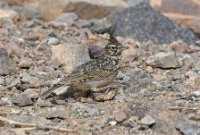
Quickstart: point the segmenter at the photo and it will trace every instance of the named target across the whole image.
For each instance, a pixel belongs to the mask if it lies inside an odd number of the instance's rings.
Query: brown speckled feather
[[[119,64],[119,57],[124,49],[127,49],[127,47],[122,46],[111,34],[109,42],[105,48],[105,55],[102,56],[98,58],[85,63],[76,68],[72,73],[60,81],[47,91],[41,94],[41,97],[45,97],[49,95],[52,91],[60,87],[65,86],[69,86],[78,91],[86,91],[90,90],[95,87],[98,88],[98,87],[102,87],[109,84],[110,83],[116,78],[118,72]]]

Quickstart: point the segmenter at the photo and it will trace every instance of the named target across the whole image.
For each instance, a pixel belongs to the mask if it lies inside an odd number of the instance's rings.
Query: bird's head
[[[105,54],[111,56],[120,56],[123,50],[125,50],[129,48],[130,47],[124,46],[112,35],[110,35],[110,38],[108,43],[105,48]]]

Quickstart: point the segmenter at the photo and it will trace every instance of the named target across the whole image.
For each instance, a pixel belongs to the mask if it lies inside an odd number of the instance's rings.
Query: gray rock
[[[30,6],[14,6],[13,8],[16,12],[17,10],[17,14],[18,13],[27,19],[40,18],[40,15],[38,9],[36,7],[32,6],[28,5]]]
[[[24,58],[20,60],[18,66],[22,68],[31,68],[29,67],[33,64],[31,59],[25,58]]]
[[[142,2],[136,6],[124,9],[113,14],[108,17],[108,18],[111,22],[117,26],[115,31],[116,35],[124,37],[130,37],[141,42],[145,42],[152,41],[159,44],[172,43],[173,41],[182,40],[188,44],[191,44],[198,40],[198,37],[191,31],[187,28],[183,27],[166,17],[156,10],[151,7],[147,2]]]
[[[19,84],[18,82],[15,86],[18,90],[23,91],[27,89],[32,87],[30,84],[26,83],[19,82]]]
[[[120,101],[121,102],[126,101],[127,98],[125,94],[124,93],[124,89],[123,88],[119,88],[117,93],[114,98],[114,100]]]
[[[53,46],[52,47],[52,60],[53,64],[58,65],[56,66],[65,65],[63,66],[65,70],[65,71],[69,73],[78,66],[90,60],[88,49],[88,47],[84,45],[76,44],[59,44],[61,45]]]
[[[13,103],[21,107],[28,106],[28,105],[32,105],[33,103],[31,99],[27,94],[22,93],[13,98],[12,103]]]
[[[93,108],[89,109],[89,112],[88,112],[90,116],[94,117],[95,116],[99,116],[100,114],[101,113],[99,108]]]
[[[5,78],[1,76],[0,79],[0,85],[5,86],[6,86],[6,79]]]
[[[66,25],[68,26],[72,26],[74,23],[78,18],[78,16],[74,13],[64,13],[60,15],[55,19],[56,22],[60,22],[68,24]]]
[[[77,20],[79,21],[75,22],[75,26],[79,27],[80,28],[90,28],[92,25],[93,21],[89,20]]]
[[[192,124],[182,121],[183,122],[180,122],[176,124],[176,128],[184,135],[199,135],[200,133],[200,125],[196,125]]]
[[[141,124],[144,125],[150,126],[154,124],[155,124],[156,121],[155,120],[152,116],[148,115],[145,116],[145,117],[141,119]]]
[[[47,44],[50,45],[57,45],[59,43],[59,39],[58,39],[54,37],[49,37]]]
[[[188,77],[190,79],[194,79],[198,77],[199,76],[195,71],[191,71],[191,70],[187,72],[186,71],[186,75],[185,73],[186,77]]]
[[[128,118],[127,115],[124,110],[117,110],[115,114],[114,113],[115,119],[118,123],[120,123],[124,121]]]
[[[194,65],[196,70],[200,70],[200,61],[199,60],[195,62]]]
[[[68,26],[72,26],[74,23],[78,18],[78,16],[74,13],[64,13],[60,15],[54,20],[57,22],[67,23]]]
[[[96,20],[95,22],[94,20],[92,27],[90,28],[92,32],[101,34],[106,32],[112,27],[112,23],[108,21],[102,20]]]
[[[75,27],[76,26],[80,28],[88,28],[94,33],[100,33],[98,34],[106,33],[113,25],[112,23],[104,19],[99,19],[101,20],[96,19],[92,19],[90,20],[79,20],[75,23]]]
[[[127,77],[127,81],[130,86],[125,92],[127,92],[128,96],[131,93],[135,93],[148,88],[149,89],[152,84],[152,78],[144,71],[136,70],[130,75],[132,76]]]
[[[0,75],[7,75],[13,73],[15,70],[14,64],[12,63],[10,58],[9,57],[7,52],[4,48],[0,48]]]
[[[46,100],[38,99],[36,103],[38,106],[43,107],[50,107],[54,105],[48,100]]]
[[[161,53],[158,53],[155,55],[149,57],[146,62],[148,66],[149,65],[153,67],[164,68],[164,69],[173,68],[178,68],[182,66],[182,61],[181,61],[176,57],[174,53],[168,52],[170,53],[159,52]]]
[[[40,91],[37,89],[28,89],[24,91],[24,95],[25,94],[32,99],[34,99],[38,98],[39,94],[37,91]]]
[[[19,76],[21,76],[21,80],[22,84],[25,84],[26,83],[31,85],[29,86],[36,87],[40,86],[41,82],[42,81],[38,79],[38,78],[31,75],[27,73],[24,73]]]
[[[200,97],[200,91],[194,91],[190,93],[191,96]]]
[[[138,102],[138,101],[132,103],[131,104],[130,102],[129,107],[132,111],[132,115],[138,117],[136,118],[143,119],[141,118],[145,117],[146,114],[150,112],[151,109],[149,109],[153,106],[149,103],[147,103],[143,101]]]

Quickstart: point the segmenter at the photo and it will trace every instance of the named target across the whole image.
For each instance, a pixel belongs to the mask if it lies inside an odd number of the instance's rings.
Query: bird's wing
[[[87,71],[88,80],[97,80],[102,78],[107,77],[111,74],[111,71],[103,69],[104,68],[95,68],[97,69],[93,69],[88,72]]]
[[[94,80],[99,78],[103,78],[108,76],[112,73],[108,70],[106,70],[102,68],[97,67],[95,68],[91,68],[90,70],[82,71],[74,73],[71,74],[59,82],[57,83],[61,85],[62,85],[66,84],[65,85],[78,82],[84,82],[88,80]]]
[[[90,61],[78,67],[73,71],[72,72],[71,74],[61,80],[56,84],[54,84],[54,86],[45,92],[40,95],[41,98],[46,97],[53,91],[58,88],[63,86],[66,85],[66,86],[77,82],[83,82],[88,79],[93,78],[94,78],[95,74],[99,75],[100,74],[100,70],[97,68],[95,68],[95,65],[98,63],[95,61]],[[106,74],[105,72],[101,72],[102,75]],[[97,71],[96,72],[96,73],[93,72]]]
[[[60,81],[51,88],[45,92],[41,94],[40,98],[41,97],[42,97],[46,98],[51,92],[60,87],[78,83],[80,82],[84,82],[83,83],[87,81],[93,80],[97,80],[103,78],[104,78],[110,75],[110,71],[106,70],[104,70],[101,68],[92,68],[88,71],[82,71],[74,72]]]

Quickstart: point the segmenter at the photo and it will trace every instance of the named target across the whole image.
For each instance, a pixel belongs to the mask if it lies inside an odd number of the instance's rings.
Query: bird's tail
[[[40,94],[39,96],[41,99],[45,99],[50,95],[53,90],[54,89],[50,89]]]
[[[54,92],[54,90],[59,88],[63,85],[54,85],[53,87],[46,91],[40,94],[39,96],[41,99],[45,99],[49,97],[51,94],[53,90]]]

